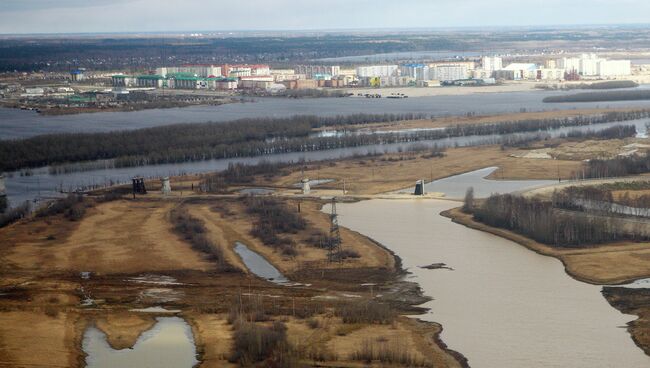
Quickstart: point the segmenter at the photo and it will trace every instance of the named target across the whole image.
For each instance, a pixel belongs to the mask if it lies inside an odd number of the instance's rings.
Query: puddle
[[[129,310],[133,312],[146,313],[179,313],[182,311],[178,309],[165,309],[164,307],[158,306],[153,306],[155,307],[139,308],[131,309]]]
[[[249,195],[266,195],[274,193],[275,191],[274,189],[266,188],[245,188],[240,190],[239,191],[240,194]]]
[[[104,333],[95,327],[88,327],[84,334],[82,346],[83,350],[87,355],[86,360],[86,368],[140,367],[172,368],[183,367],[191,368],[198,363],[196,356],[196,349],[190,326],[182,319],[178,317],[158,317],[155,326],[142,334],[132,348],[117,350],[111,348]]]
[[[251,250],[246,245],[236,241],[234,250],[239,255],[246,266],[252,273],[259,277],[277,284],[287,285],[292,283],[276,268],[263,257],[257,253]]]
[[[144,275],[127,279],[126,281],[140,283],[162,285],[184,285],[183,283],[179,283],[176,279],[170,276],[162,275],[148,274]]]

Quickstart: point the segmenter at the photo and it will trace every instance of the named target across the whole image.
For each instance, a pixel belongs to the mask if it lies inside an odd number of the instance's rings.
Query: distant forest
[[[408,134],[352,134],[330,137],[313,136],[314,128],[416,119],[425,117],[414,114],[357,115],[329,117],[300,116],[278,119],[246,119],[223,123],[182,124],[120,132],[42,135],[21,140],[0,141],[0,171],[7,171],[58,164],[111,159],[113,167],[126,167],[153,164],[174,163],[226,158],[256,156],[292,152],[305,152],[338,148],[394,143],[413,142],[474,135],[478,136],[526,132],[534,132],[563,127],[582,126],[650,117],[650,109],[631,112],[617,112],[599,115],[551,119],[534,119],[522,121],[510,121],[487,124],[470,124],[453,126],[439,130],[418,131]],[[60,172],[92,169],[92,165],[78,166],[62,166]],[[627,129],[622,130],[606,134],[628,134]],[[98,167],[106,167],[106,162],[97,162]],[[486,141],[486,145],[503,142],[494,142]]]
[[[34,70],[67,71],[73,68],[84,67],[96,70],[135,69],[148,69],[165,64],[177,65],[187,63],[269,63],[275,65],[288,65],[298,63],[314,63],[314,59],[399,52],[436,51],[452,50],[456,52],[490,50],[506,51],[545,47],[545,43],[552,43],[555,48],[562,47],[570,50],[577,41],[582,49],[617,47],[624,43],[627,48],[645,48],[650,42],[650,29],[646,26],[627,26],[614,28],[542,28],[497,30],[488,32],[470,29],[405,32],[331,32],[305,32],[293,34],[267,32],[238,33],[232,36],[210,35],[203,37],[187,37],[180,35],[157,35],[136,37],[132,35],[98,35],[55,37],[24,36],[20,37],[6,37],[0,41],[0,71],[30,71]]]

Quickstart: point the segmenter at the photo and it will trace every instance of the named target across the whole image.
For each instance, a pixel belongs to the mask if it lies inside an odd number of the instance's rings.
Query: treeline
[[[543,99],[543,103],[555,103],[578,102],[592,102],[615,101],[640,100],[650,100],[650,90],[633,90],[631,91],[615,91],[593,92],[588,92],[559,96],[548,96]]]
[[[540,85],[536,85],[535,87],[540,89],[555,90],[572,90],[576,89],[589,90],[604,90],[611,89],[630,88],[634,88],[639,86],[639,84],[633,81],[629,80],[615,80],[613,81],[607,81],[590,83],[566,84],[559,84],[550,85],[546,84]]]
[[[202,175],[199,185],[199,191],[207,193],[222,193],[226,192],[229,185],[251,184],[256,176],[261,175],[268,178],[286,173],[285,169],[304,162],[298,160],[298,163],[290,162],[279,162],[275,163],[264,160],[262,160],[255,165],[251,165],[240,163],[230,163],[226,169],[220,172],[210,173]]]
[[[282,148],[285,139],[301,137],[299,146],[308,141],[307,136],[315,127],[373,123],[413,119],[423,117],[416,114],[357,114],[348,116],[319,117],[313,116],[297,116],[277,119],[267,118],[244,119],[220,123],[216,122],[172,125],[134,130],[104,133],[52,134],[33,137],[21,140],[10,140],[0,141],[0,171],[9,171],[29,167],[37,167],[60,163],[110,159],[120,157],[115,166],[136,166],[149,163],[168,163],[256,155],[274,151],[287,152]],[[279,138],[283,138],[281,142],[275,142]]]
[[[591,215],[587,213],[574,213],[556,208],[553,202],[513,195],[506,194],[489,196],[480,206],[473,206],[474,219],[487,225],[511,230],[545,244],[561,247],[567,247],[584,246],[621,240],[646,240],[642,234],[637,236],[625,232],[611,219]]]
[[[404,143],[467,136],[498,135],[543,131],[565,127],[584,126],[650,117],[650,109],[628,112],[613,112],[605,114],[551,119],[535,119],[520,121],[510,121],[487,124],[471,124],[451,126],[444,129],[418,131],[408,134],[355,134],[330,137],[310,137],[309,134],[314,127],[357,124],[418,118],[411,114],[357,115],[320,118],[311,116],[280,119],[249,119],[226,123],[212,123],[177,125],[122,132],[83,134],[64,134],[39,136],[17,141],[0,141],[0,170],[12,170],[24,167],[32,167],[64,162],[82,161],[114,158],[114,167],[126,167],[240,157],[260,156],[280,153],[301,152],[396,143]]]
[[[630,215],[640,217],[650,217],[650,195],[646,194],[635,196],[631,196],[627,190],[622,196],[615,198],[609,186],[605,185],[599,185],[597,186],[571,186],[560,191],[556,191],[553,195],[552,200],[555,207],[588,212],[592,211],[602,212],[611,215]],[[648,182],[645,182],[645,187],[647,187]]]
[[[621,139],[636,136],[637,133],[635,125],[617,125],[600,130],[596,131],[590,130],[587,131],[573,130],[569,132],[565,135],[566,138],[575,139]]]
[[[573,175],[578,178],[599,178],[618,177],[641,174],[650,172],[650,157],[647,155],[632,155],[628,156],[617,157],[610,159],[592,159],[586,164],[581,172],[577,172]]]

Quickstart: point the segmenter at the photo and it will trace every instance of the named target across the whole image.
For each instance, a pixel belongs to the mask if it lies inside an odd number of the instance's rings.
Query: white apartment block
[[[362,78],[363,77],[383,77],[396,76],[398,73],[398,65],[372,65],[370,66],[365,66],[357,67],[356,72],[358,77]]]
[[[341,74],[341,70],[340,66],[336,65],[329,66],[323,65],[299,65],[294,68],[296,74],[304,74],[309,79],[313,79],[313,75],[324,75],[337,76]]]
[[[487,57],[487,56],[482,58],[482,69],[488,72],[492,72],[503,68],[503,64],[502,59],[503,58],[495,56],[493,57]]]
[[[178,67],[161,67],[156,69],[156,74],[165,77],[169,74],[180,73],[184,73],[193,74],[199,77],[206,78],[212,76],[221,76],[221,67],[213,65],[185,65]]]
[[[598,65],[597,74],[602,77],[621,76],[631,75],[631,60],[602,60]]]
[[[592,54],[584,54],[579,57],[557,59],[557,64],[558,68],[564,69],[568,72],[574,71],[583,76],[599,76],[603,77],[627,75],[631,75],[631,64],[630,60],[607,60],[603,58],[598,58],[596,54],[590,53]]]
[[[430,69],[430,79],[442,81],[451,81],[465,79],[469,78],[469,70],[467,65],[448,64],[450,65],[437,65]]]

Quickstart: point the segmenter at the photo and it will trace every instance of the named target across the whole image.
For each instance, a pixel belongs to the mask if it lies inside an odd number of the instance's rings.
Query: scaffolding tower
[[[338,222],[337,216],[336,203],[336,199],[334,196],[331,203],[330,224],[329,244],[328,251],[328,258],[331,263],[336,260],[341,261],[341,240]]]

